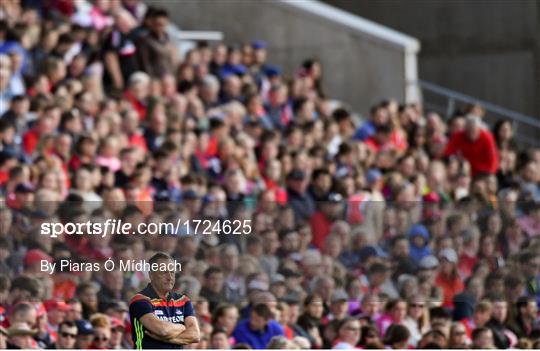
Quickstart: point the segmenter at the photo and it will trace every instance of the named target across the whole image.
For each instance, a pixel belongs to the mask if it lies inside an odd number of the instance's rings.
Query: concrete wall
[[[350,26],[299,10],[298,6],[306,5],[299,3],[293,4],[275,0],[263,1],[229,0],[225,1],[191,0],[152,0],[152,5],[163,6],[169,10],[172,18],[182,30],[217,30],[225,33],[225,43],[249,42],[256,38],[267,41],[269,46],[269,61],[282,66],[287,74],[293,74],[304,59],[314,57],[320,59],[323,65],[324,85],[330,96],[347,102],[359,112],[366,113],[372,104],[384,98],[393,97],[403,101],[406,97],[415,100],[414,91],[407,91],[406,79],[416,79],[416,53],[406,53],[403,46],[394,42],[378,39]],[[412,38],[404,37],[394,31],[387,30],[389,36],[415,43],[418,51],[418,42]],[[346,14],[348,20],[355,21],[355,16]],[[324,9],[328,10],[328,6],[318,3]],[[380,28],[376,24],[364,23]]]
[[[419,78],[504,106],[519,112],[540,117],[540,2],[536,0],[505,1],[477,0],[454,0],[450,1],[436,0],[383,0],[373,1],[325,0],[325,2],[416,37],[422,42],[422,50],[419,56]]]

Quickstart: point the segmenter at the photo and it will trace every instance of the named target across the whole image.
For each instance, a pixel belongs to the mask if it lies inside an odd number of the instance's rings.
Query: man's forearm
[[[194,328],[190,328],[192,329],[187,329],[169,341],[170,342],[174,344],[183,345],[194,343],[198,343],[200,340],[200,331]]]

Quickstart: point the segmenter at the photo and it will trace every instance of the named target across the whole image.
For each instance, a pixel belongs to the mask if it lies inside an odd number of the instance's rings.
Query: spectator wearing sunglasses
[[[334,342],[333,349],[347,349],[356,348],[356,346],[360,340],[361,336],[361,327],[360,323],[356,318],[348,317],[343,319],[339,325],[337,338]]]
[[[126,348],[125,342],[124,338],[125,332],[125,322],[115,317],[111,317],[111,333],[109,347],[111,349],[122,349]]]
[[[75,322],[77,327],[77,333],[76,348],[81,349],[88,349],[93,341],[94,330],[92,324],[87,320],[82,319]]]
[[[100,313],[96,313],[91,317],[90,322],[94,330],[94,337],[93,342],[90,347],[92,349],[108,349],[111,336],[111,323],[108,316]]]
[[[74,349],[75,347],[77,337],[78,333],[77,326],[74,322],[70,321],[64,321],[60,323],[58,331],[57,339],[55,343],[52,348],[55,349]]]

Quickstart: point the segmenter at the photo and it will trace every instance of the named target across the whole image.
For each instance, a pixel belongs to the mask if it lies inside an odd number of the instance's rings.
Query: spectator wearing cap
[[[454,249],[447,248],[440,251],[439,256],[441,264],[435,282],[443,291],[443,305],[449,307],[453,307],[453,299],[455,295],[463,290],[464,286],[457,269],[458,258]]]
[[[394,284],[390,278],[390,272],[388,267],[383,263],[378,262],[374,263],[368,268],[366,276],[369,283],[369,291],[372,293],[378,294],[385,293],[389,298],[393,299],[397,298],[399,294]]]
[[[450,138],[444,152],[444,156],[459,155],[465,159],[470,163],[473,177],[483,173],[491,174],[495,174],[498,168],[498,153],[494,138],[489,130],[482,128],[482,123],[479,117],[470,114],[466,119],[465,130],[454,133]]]
[[[307,192],[307,183],[305,171],[298,169],[293,169],[287,176],[287,185],[288,203],[292,208],[294,212],[295,218],[298,221],[305,221],[309,220],[315,211],[315,204],[313,200]]]
[[[312,243],[317,249],[322,249],[324,245],[326,237],[330,234],[333,222],[343,217],[343,212],[344,204],[342,195],[338,193],[329,193],[325,201],[319,204],[319,210],[315,211],[309,220],[313,235]]]
[[[255,305],[251,311],[249,318],[239,322],[233,333],[236,343],[245,343],[249,345],[254,349],[264,349],[272,338],[276,336],[284,335],[283,329],[279,323],[273,319],[273,314],[269,306],[263,303]]]
[[[359,342],[361,337],[361,327],[360,322],[356,319],[348,317],[341,320],[337,328],[337,338],[333,342],[332,349],[354,349]]]
[[[30,249],[26,254],[24,258],[25,272],[26,274],[34,276],[39,276],[47,273],[42,271],[41,266],[41,262],[44,261],[51,263],[53,262],[53,258],[40,249]]]
[[[33,338],[36,334],[36,330],[31,328],[27,323],[23,322],[16,322],[11,325],[7,332],[8,337],[7,346],[8,349],[37,349],[39,348],[37,344]]]
[[[111,325],[111,333],[109,345],[109,349],[124,349],[126,345],[124,336],[126,331],[126,327],[124,321],[115,317],[110,317]]]
[[[77,331],[77,326],[74,322],[70,321],[64,321],[59,324],[56,342],[53,344],[52,348],[57,349],[74,349],[76,345]]]
[[[323,321],[327,323],[331,321],[342,321],[348,315],[349,307],[349,298],[346,292],[342,289],[336,289],[332,294],[330,301],[329,309],[329,313],[325,317]]]
[[[76,348],[81,349],[89,349],[93,342],[94,336],[94,330],[92,324],[87,320],[82,319],[75,322],[77,327],[77,331]]]
[[[48,328],[51,332],[53,339],[55,339],[59,329],[59,325],[64,321],[66,316],[66,312],[69,310],[69,306],[62,300],[48,300],[44,302],[44,306],[47,313]]]
[[[287,291],[287,289],[286,280],[284,276],[278,273],[276,273],[272,278],[270,282],[270,292],[279,300],[286,295]]]

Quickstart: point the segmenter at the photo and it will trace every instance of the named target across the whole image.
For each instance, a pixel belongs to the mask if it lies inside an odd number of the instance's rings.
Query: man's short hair
[[[516,302],[516,307],[519,314],[520,309],[527,306],[530,302],[536,302],[535,298],[532,296],[522,296],[518,298]]]
[[[218,328],[213,330],[210,336],[210,338],[213,338],[215,335],[220,334],[224,334],[228,337],[227,331],[225,329],[221,328]]]
[[[149,263],[151,265],[158,262],[160,260],[173,260],[173,258],[169,255],[163,252],[157,252],[150,258]]]
[[[219,273],[223,273],[223,272],[220,267],[210,266],[204,273],[204,278],[209,278],[212,274]]]
[[[35,310],[35,307],[31,304],[27,302],[21,302],[23,303],[18,303],[14,308],[12,312],[13,317],[14,316],[20,314],[25,314],[30,312],[33,310]]]
[[[17,290],[15,289],[24,290],[28,292],[29,292],[31,296],[38,296],[40,292],[40,285],[39,281],[33,278],[25,276],[19,276],[12,281],[11,290],[12,291]]]
[[[66,321],[63,321],[59,324],[58,329],[59,333],[61,331],[63,326],[65,326],[69,328],[77,327],[75,323],[76,322],[70,321],[64,320]]]
[[[480,327],[475,329],[472,332],[472,338],[473,340],[480,336],[482,334],[486,332],[488,332],[492,330],[486,327]]]
[[[252,312],[265,319],[265,320],[269,320],[273,318],[273,313],[272,311],[268,305],[263,303],[259,303],[253,307]]]

